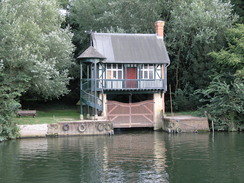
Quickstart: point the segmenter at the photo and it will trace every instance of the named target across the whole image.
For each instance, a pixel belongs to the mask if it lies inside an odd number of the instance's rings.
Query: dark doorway
[[[148,100],[153,100],[153,94],[132,94],[134,95],[130,94],[108,94],[107,96],[107,100],[116,101],[124,103],[131,103],[129,102],[133,103],[140,102]]]

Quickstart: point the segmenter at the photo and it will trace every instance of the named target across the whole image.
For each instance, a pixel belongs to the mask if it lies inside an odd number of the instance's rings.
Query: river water
[[[106,182],[113,183],[118,182],[133,183],[142,182],[155,183],[159,182],[172,183],[244,183],[244,133],[215,133],[213,137],[213,133],[185,134],[169,134],[161,132],[147,131],[123,131],[111,136],[91,136],[69,137],[29,139],[14,140],[0,143],[0,183],[87,183],[95,183]]]

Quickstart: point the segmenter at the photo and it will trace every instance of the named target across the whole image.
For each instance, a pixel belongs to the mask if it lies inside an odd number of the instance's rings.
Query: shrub
[[[203,99],[201,101],[207,103],[203,107],[204,111],[205,110],[210,114],[212,119],[214,123],[215,129],[220,130],[224,130],[235,131],[239,129],[240,131],[244,129],[244,87],[243,81],[237,79],[232,83],[228,84],[224,81],[221,81],[217,78],[213,80],[207,88],[203,90],[198,90],[197,93],[203,95]]]

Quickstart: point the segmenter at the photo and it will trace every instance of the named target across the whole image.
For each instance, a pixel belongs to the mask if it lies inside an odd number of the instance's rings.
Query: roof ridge
[[[111,35],[126,36],[136,36],[134,35],[139,36],[158,36],[155,34],[141,33],[101,33],[93,32],[93,34],[100,35]]]

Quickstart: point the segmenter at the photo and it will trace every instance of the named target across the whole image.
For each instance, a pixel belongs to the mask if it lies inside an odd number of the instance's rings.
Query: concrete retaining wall
[[[173,116],[171,117],[163,117],[163,122],[162,129],[167,132],[171,133],[178,132],[190,132],[205,131],[209,131],[208,119],[203,117],[184,116]]]
[[[26,125],[19,125],[20,131],[20,136],[21,138],[30,137],[39,137],[54,136],[85,135],[110,135],[114,133],[112,123],[111,123],[107,121],[97,121],[86,120],[82,121],[79,121],[63,122],[52,124],[46,124]]]
[[[37,124],[33,125],[19,125],[20,131],[20,137],[45,137],[48,131],[48,125],[46,124]]]

